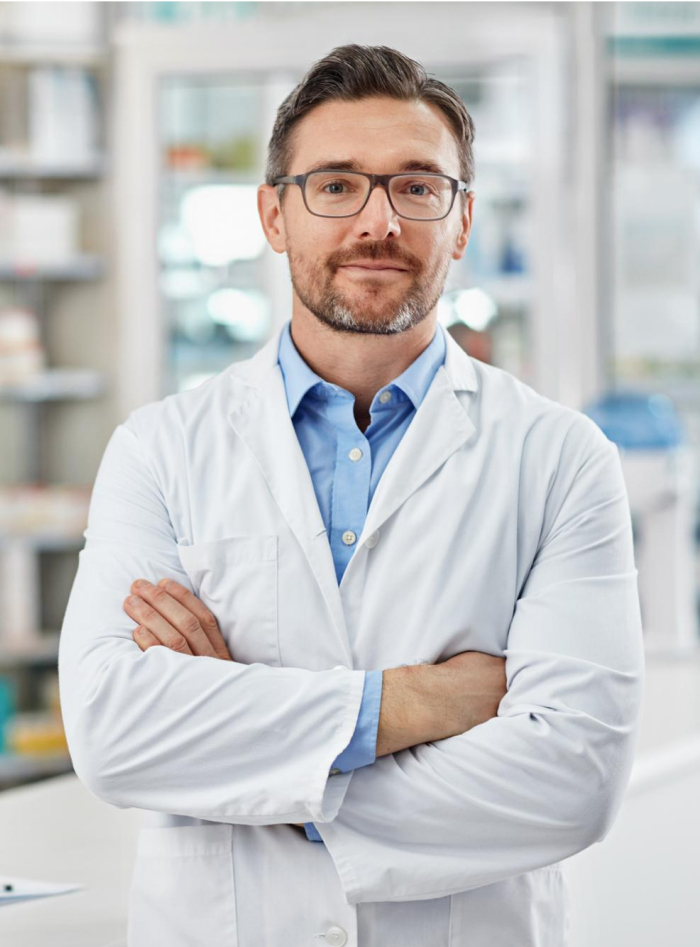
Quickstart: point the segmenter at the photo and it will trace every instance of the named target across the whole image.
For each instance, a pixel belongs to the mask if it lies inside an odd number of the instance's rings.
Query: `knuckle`
[[[164,588],[157,586],[153,586],[151,593],[152,597],[157,603],[167,596],[167,592]]]
[[[181,636],[174,637],[168,642],[168,646],[171,650],[182,653],[186,653],[190,650],[188,644],[185,638]]]
[[[203,621],[203,625],[207,631],[218,632],[219,630],[218,623],[214,615],[210,612],[208,612]]]
[[[193,635],[200,630],[200,624],[196,617],[190,614],[182,621],[182,629],[185,634]]]

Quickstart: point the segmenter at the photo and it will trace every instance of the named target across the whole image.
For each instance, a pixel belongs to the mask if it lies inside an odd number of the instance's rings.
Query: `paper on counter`
[[[0,906],[13,903],[64,894],[81,889],[85,886],[81,884],[65,884],[50,882],[46,882],[12,876],[0,876]]]

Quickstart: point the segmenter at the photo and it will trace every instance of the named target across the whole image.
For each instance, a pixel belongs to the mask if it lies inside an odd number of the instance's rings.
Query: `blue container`
[[[7,753],[6,728],[8,723],[14,715],[16,711],[16,700],[15,687],[13,682],[6,678],[0,677],[0,753]]]
[[[606,436],[620,447],[625,449],[670,450],[685,442],[686,436],[681,420],[671,399],[664,394],[633,391],[619,391],[606,394],[584,407],[583,412],[596,422]]]

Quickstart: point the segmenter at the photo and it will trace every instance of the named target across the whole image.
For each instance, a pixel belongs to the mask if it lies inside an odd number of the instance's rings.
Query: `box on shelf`
[[[75,166],[90,162],[98,156],[98,109],[96,88],[93,76],[86,69],[74,67],[41,66],[30,70],[28,80],[28,157],[38,164],[62,164]]]
[[[17,485],[0,485],[0,551],[7,538],[44,537],[71,539],[81,536],[86,527],[92,486],[43,485],[21,484]]]
[[[46,351],[42,344],[39,320],[36,314],[25,307],[0,308],[0,385],[17,383],[28,379],[45,370],[47,363]]]
[[[63,44],[96,45],[102,41],[102,22],[100,4],[91,2],[71,2],[67,0],[59,3],[34,1],[30,3],[0,3],[0,40],[15,44],[36,45],[58,45]]]
[[[7,722],[5,729],[6,748],[9,752],[21,755],[53,755],[62,751],[68,751],[67,742],[63,725],[60,717],[49,711],[18,712]]]
[[[73,198],[56,195],[22,195],[14,196],[10,203],[3,248],[6,257],[19,265],[30,265],[70,263],[79,253],[78,224],[78,204]]]

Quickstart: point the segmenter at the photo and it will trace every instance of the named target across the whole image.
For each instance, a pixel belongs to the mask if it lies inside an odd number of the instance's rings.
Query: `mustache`
[[[414,257],[393,246],[384,246],[376,245],[364,245],[355,249],[342,254],[336,254],[329,258],[328,263],[335,270],[342,266],[367,260],[368,261],[384,260],[397,263],[409,270],[419,269],[420,264]]]

